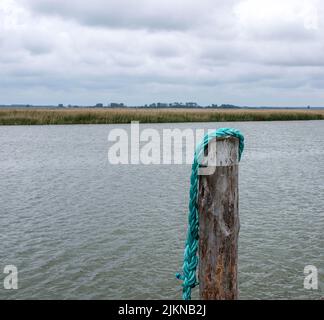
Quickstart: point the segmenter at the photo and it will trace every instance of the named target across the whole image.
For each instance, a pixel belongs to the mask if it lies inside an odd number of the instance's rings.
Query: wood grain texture
[[[225,138],[219,138],[210,142],[208,157],[215,157],[215,155],[209,155],[210,152],[216,153],[216,166],[211,175],[203,175],[199,177],[199,194],[198,199],[199,221],[199,284],[200,298],[206,300],[238,299],[237,271],[238,249],[238,238],[240,225],[239,221],[238,200],[238,148],[239,140],[233,137],[227,137]]]

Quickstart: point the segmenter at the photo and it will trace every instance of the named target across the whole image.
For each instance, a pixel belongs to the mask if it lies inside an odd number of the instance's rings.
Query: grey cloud
[[[164,0],[81,1],[71,0],[1,0],[0,5],[0,100],[9,99],[13,102],[34,103],[38,101],[57,99],[61,102],[69,101],[73,103],[85,104],[110,98],[128,103],[146,103],[152,100],[197,100],[202,103],[212,103],[230,101],[241,105],[256,104],[278,104],[284,101],[296,104],[295,92],[299,91],[298,101],[320,101],[324,96],[322,92],[324,59],[324,27],[321,21],[310,28],[305,28],[303,15],[291,13],[288,21],[276,13],[280,8],[280,1],[250,0],[211,1],[182,0],[178,1]],[[253,6],[261,1],[266,6],[276,6],[269,14],[264,10],[264,23],[260,24],[258,11]],[[287,0],[288,9],[297,3],[305,3],[300,0]],[[237,11],[237,4],[242,4],[245,11],[239,15]],[[318,17],[322,17],[322,4],[318,4]]]
[[[199,1],[199,5],[197,7],[197,1],[193,0],[179,0],[175,1],[167,0],[162,1],[152,0],[143,0],[139,1],[135,0],[91,0],[93,1],[65,0],[19,0],[26,6],[42,14],[53,15],[74,19],[82,24],[96,26],[104,26],[114,28],[135,28],[157,30],[185,30],[203,22],[205,17],[211,9],[215,9],[215,6],[219,0],[214,1],[203,0]]]
[[[39,37],[33,37],[25,38],[25,36],[22,40],[22,45],[30,54],[35,55],[39,55],[46,54],[50,53],[53,49],[53,46],[49,39],[44,40]]]

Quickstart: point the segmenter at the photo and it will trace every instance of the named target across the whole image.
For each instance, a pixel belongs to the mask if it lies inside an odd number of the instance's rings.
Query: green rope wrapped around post
[[[184,300],[191,300],[191,289],[195,287],[198,283],[197,282],[196,271],[198,263],[198,259],[197,252],[198,248],[199,230],[198,209],[197,205],[198,189],[198,172],[200,163],[203,157],[205,148],[211,140],[218,137],[232,136],[239,139],[239,159],[240,161],[244,146],[244,138],[240,131],[232,128],[221,128],[213,132],[205,135],[203,139],[198,145],[195,151],[191,175],[190,183],[189,206],[188,227],[187,236],[184,253],[184,261],[182,269],[182,274],[178,273],[176,274],[176,278],[182,280],[183,293],[182,296]]]

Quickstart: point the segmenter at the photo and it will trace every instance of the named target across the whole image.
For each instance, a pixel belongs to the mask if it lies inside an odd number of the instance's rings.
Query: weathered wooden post
[[[239,141],[237,138],[229,136],[211,140],[208,145],[208,169],[210,169],[210,162],[214,166],[211,175],[199,175],[199,182],[198,208],[199,214],[199,284],[200,298],[205,300],[238,299],[237,269],[238,251],[238,236],[240,227],[238,209],[238,175]]]

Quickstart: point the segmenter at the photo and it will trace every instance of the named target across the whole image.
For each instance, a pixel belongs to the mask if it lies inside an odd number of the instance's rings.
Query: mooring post
[[[238,174],[239,152],[239,139],[229,136],[211,140],[208,145],[208,170],[213,166],[210,175],[199,175],[199,188],[198,201],[199,223],[199,284],[200,298],[206,300],[238,299],[237,271],[238,249],[238,237],[240,225],[239,221],[238,204]]]

